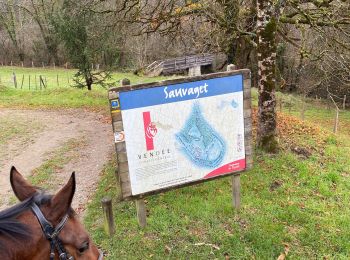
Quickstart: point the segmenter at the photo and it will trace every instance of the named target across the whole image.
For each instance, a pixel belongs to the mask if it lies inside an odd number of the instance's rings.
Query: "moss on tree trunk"
[[[258,28],[257,32],[258,36],[258,87],[259,91],[258,112],[257,146],[268,152],[278,152],[278,143],[276,139],[276,113],[275,109],[276,105],[275,91],[276,79],[276,54],[277,50],[276,39],[276,32],[277,28],[276,24],[276,20],[273,16],[273,0],[257,0],[258,14]]]

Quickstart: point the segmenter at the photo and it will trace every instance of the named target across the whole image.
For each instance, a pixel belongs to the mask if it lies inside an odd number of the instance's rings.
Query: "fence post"
[[[23,88],[24,78],[24,73],[22,76],[21,86],[21,90]]]
[[[13,79],[15,88],[17,88],[17,80],[15,72],[13,72]]]
[[[336,111],[336,115],[335,119],[333,132],[336,134],[338,131],[339,117],[339,109],[337,106]]]
[[[305,107],[306,103],[305,101],[306,97],[304,95],[301,99],[302,101],[302,105],[300,113],[300,117],[302,121],[303,120],[305,119],[305,115],[306,105]]]
[[[110,236],[112,236],[115,232],[115,226],[113,214],[112,205],[112,201],[110,197],[104,197],[101,201],[103,211],[104,219],[104,228],[106,233]]]
[[[346,108],[346,95],[344,95],[343,104],[343,110],[347,109]]]
[[[42,77],[40,74],[39,77],[40,90],[42,90]]]

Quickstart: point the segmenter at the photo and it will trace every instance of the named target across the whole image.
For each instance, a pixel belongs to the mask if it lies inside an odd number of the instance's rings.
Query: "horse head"
[[[2,242],[6,244],[7,253],[8,259],[94,259],[92,260],[102,259],[102,255],[92,241],[90,237],[79,220],[77,215],[71,207],[76,185],[74,171],[65,186],[59,192],[52,196],[45,193],[33,186],[17,171],[15,167],[12,167],[10,175],[11,186],[17,198],[21,201],[22,209],[17,215],[13,217],[17,223],[23,225],[26,238],[16,240],[16,237],[9,239],[4,238]],[[0,239],[1,237],[1,213],[0,215]],[[7,212],[11,212],[10,208]]]

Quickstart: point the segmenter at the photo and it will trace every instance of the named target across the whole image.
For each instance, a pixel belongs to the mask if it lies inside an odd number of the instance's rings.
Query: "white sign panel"
[[[132,195],[136,195],[196,181],[215,177],[238,171],[244,170],[246,166],[244,140],[243,93],[243,82],[242,75],[235,75],[218,78],[186,83],[124,92],[120,92],[120,102],[128,160]]]

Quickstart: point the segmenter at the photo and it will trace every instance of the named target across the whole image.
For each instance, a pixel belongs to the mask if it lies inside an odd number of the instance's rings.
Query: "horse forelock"
[[[24,240],[29,239],[30,235],[30,230],[28,226],[24,223],[22,223],[15,218],[25,211],[31,209],[31,204],[35,203],[40,206],[46,204],[51,200],[52,196],[42,191],[39,191],[31,197],[11,207],[0,212],[0,236],[7,237],[13,240]],[[0,239],[0,250],[5,250],[4,245]]]

